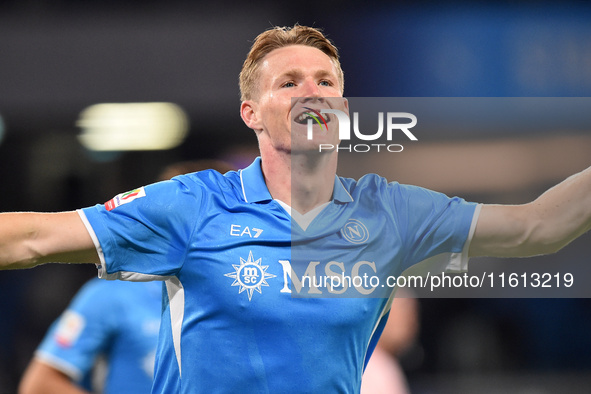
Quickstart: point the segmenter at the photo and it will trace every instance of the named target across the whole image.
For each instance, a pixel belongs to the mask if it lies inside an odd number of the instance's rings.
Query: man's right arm
[[[28,212],[16,213],[0,213],[0,269],[15,269],[28,268],[50,262],[75,263],[99,263],[99,258],[92,239],[79,215],[76,211],[55,213],[32,213]]]

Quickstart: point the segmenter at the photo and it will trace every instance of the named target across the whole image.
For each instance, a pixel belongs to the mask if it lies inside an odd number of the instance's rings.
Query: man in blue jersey
[[[24,375],[19,388],[21,394],[61,393],[66,394],[98,392],[115,393],[149,393],[152,387],[153,369],[160,321],[162,292],[160,282],[130,283],[93,279],[84,285],[73,300],[70,306],[52,326],[46,335]]]
[[[322,273],[343,273],[358,277],[363,272],[385,272],[396,275],[423,261],[438,262],[438,267],[465,268],[469,256],[526,256],[555,252],[591,228],[591,169],[585,170],[549,190],[532,203],[521,205],[477,205],[417,187],[388,183],[373,174],[358,181],[336,177],[337,151],[317,152],[317,141],[334,141],[335,135],[328,131],[309,143],[298,128],[292,137],[292,122],[301,122],[304,112],[318,110],[323,97],[342,97],[343,77],[336,48],[315,28],[296,26],[270,29],[257,37],[241,71],[241,118],[257,135],[261,156],[247,168],[224,175],[209,170],[120,194],[105,204],[73,212],[47,214],[29,213],[7,213],[0,216],[0,265],[6,268],[26,268],[51,261],[96,263],[99,267],[99,276],[109,279],[165,281],[167,292],[157,354],[153,393],[241,392],[351,392],[359,392],[363,370],[384,325],[389,306],[388,293],[376,298],[366,286],[319,286],[308,279]]]

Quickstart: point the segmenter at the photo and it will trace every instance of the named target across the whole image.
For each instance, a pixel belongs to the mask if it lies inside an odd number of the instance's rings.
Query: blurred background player
[[[162,286],[160,282],[137,282],[107,281],[96,278],[87,282],[76,295],[69,306],[50,328],[34,355],[22,378],[19,389],[20,394],[76,394],[94,392],[104,392],[115,394],[151,393],[154,364],[162,306]],[[234,169],[230,164],[217,160],[197,160],[180,162],[169,165],[160,174],[158,181],[165,181],[177,175],[211,168],[223,173]]]

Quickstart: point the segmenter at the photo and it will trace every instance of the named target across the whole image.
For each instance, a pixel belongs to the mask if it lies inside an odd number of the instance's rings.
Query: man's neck
[[[262,163],[262,169],[268,189],[274,199],[281,200],[303,215],[318,206],[331,200],[333,192],[337,161],[337,152],[326,153],[294,154],[272,150],[265,151],[261,149]]]

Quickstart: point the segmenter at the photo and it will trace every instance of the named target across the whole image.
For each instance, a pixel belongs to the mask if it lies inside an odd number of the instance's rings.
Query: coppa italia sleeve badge
[[[113,198],[105,203],[105,208],[110,211],[122,205],[130,202],[138,198],[147,196],[145,192],[144,187],[141,187],[118,195]]]

